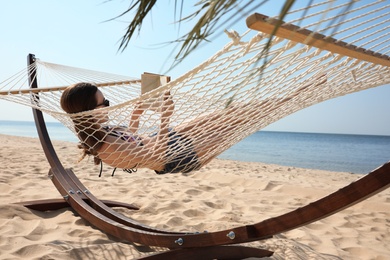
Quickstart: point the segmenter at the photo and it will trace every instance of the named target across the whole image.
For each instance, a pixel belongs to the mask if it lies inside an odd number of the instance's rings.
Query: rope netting
[[[321,49],[301,43],[250,30],[241,35],[235,32],[228,33],[232,40],[211,58],[180,77],[141,96],[141,83],[139,79],[65,66],[36,60],[31,66],[0,84],[0,98],[36,108],[56,118],[76,134],[84,133],[88,136],[80,139],[85,144],[88,138],[97,138],[96,132],[104,133],[97,141],[99,148],[88,145],[84,146],[109,165],[120,168],[146,167],[157,171],[187,171],[196,169],[244,138],[272,123],[299,110],[326,100],[358,91],[390,83],[390,71],[388,66],[352,56]],[[348,43],[343,48],[377,57],[385,62],[389,62],[390,45],[388,39],[390,31],[390,7],[387,1],[359,2],[325,1],[291,11],[284,19],[286,23],[282,25],[287,29],[290,23],[299,26],[299,30],[320,33],[325,37],[323,41],[330,38]],[[67,114],[60,108],[60,98],[66,87],[79,82],[89,82],[98,86],[104,97],[110,101],[110,106],[74,114]],[[35,71],[39,89],[29,90],[28,75]],[[134,113],[140,113],[139,126],[134,126]],[[267,22],[273,23],[277,18],[269,18]],[[310,32],[307,41],[314,35]]]

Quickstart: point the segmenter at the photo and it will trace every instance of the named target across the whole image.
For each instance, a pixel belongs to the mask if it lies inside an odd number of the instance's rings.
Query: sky
[[[64,1],[48,0],[14,0],[1,2],[0,15],[0,82],[26,67],[27,54],[32,53],[39,59],[49,62],[136,77],[145,72],[165,73],[174,60],[173,52],[176,45],[168,43],[182,35],[189,29],[190,24],[183,23],[180,27],[175,23],[174,1],[158,1],[164,5],[159,5],[145,21],[141,31],[129,44],[125,51],[118,51],[120,41],[130,20],[130,16],[111,20],[126,10],[131,0],[85,0],[81,1],[71,0]],[[307,132],[353,134],[390,135],[390,86],[386,85],[326,101],[295,113],[269,126],[263,130],[278,131]],[[177,77],[199,64],[221,48],[228,40],[224,34],[212,37],[211,42],[205,43],[182,63],[169,72],[173,79]],[[0,100],[0,120],[33,121],[31,109],[11,102]],[[273,7],[261,6],[257,12],[268,14],[279,11],[281,0],[273,2]],[[244,19],[223,29],[233,29],[239,32],[247,30]],[[198,1],[185,1],[184,12],[193,12],[192,5]]]

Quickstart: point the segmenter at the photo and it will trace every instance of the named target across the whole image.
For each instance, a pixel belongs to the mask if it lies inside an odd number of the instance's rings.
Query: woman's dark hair
[[[97,152],[103,144],[103,141],[106,134],[101,128],[101,126],[92,115],[84,115],[79,117],[74,116],[72,119],[74,124],[75,130],[81,142],[79,146],[84,152],[82,159],[87,155],[93,155],[94,157],[95,164],[100,163],[100,159],[97,156]],[[84,82],[72,85],[65,89],[61,96],[61,100],[60,101],[62,109],[69,114],[77,113],[95,109],[97,105],[96,94],[98,87],[92,84]]]

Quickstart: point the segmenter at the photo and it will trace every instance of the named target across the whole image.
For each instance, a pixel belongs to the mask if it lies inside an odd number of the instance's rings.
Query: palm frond
[[[119,48],[119,50],[125,50],[133,36],[136,31],[140,32],[142,25],[143,21],[148,14],[152,9],[155,4],[156,4],[157,0],[138,0],[136,1],[131,1],[130,7],[124,12],[116,17],[117,18],[123,16],[136,9],[136,14],[135,14],[133,19],[129,25],[125,34],[122,38]]]
[[[196,20],[196,22],[189,32],[168,43],[173,44],[178,44],[174,51],[175,60],[171,68],[177,65],[204,42],[212,39],[211,35],[221,34],[227,26],[231,25],[243,18],[256,11],[262,5],[270,0],[255,1],[235,0],[201,0],[194,5],[195,11],[190,14],[183,17],[184,0],[181,1],[175,0],[174,7],[175,20],[180,27],[180,23]],[[135,12],[130,23],[127,28],[126,32],[120,41],[119,51],[124,51],[136,32],[140,33],[143,22],[153,8],[156,4],[158,0],[131,0],[129,8],[111,20],[127,15],[132,12]],[[296,0],[285,0],[278,18],[279,22],[275,27],[264,49],[260,58],[263,58],[264,62],[262,68],[267,62],[267,56],[273,37]],[[306,2],[306,6],[311,6],[314,0],[311,0]],[[349,0],[350,2],[346,9],[350,8],[355,0]],[[219,28],[222,23],[225,28]],[[178,20],[175,19],[178,14]],[[302,15],[304,17],[305,11]]]

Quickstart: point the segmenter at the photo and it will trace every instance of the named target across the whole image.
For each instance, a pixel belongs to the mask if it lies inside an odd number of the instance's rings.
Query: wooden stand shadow
[[[210,233],[193,233],[171,232],[150,227],[119,214],[110,207],[125,207],[130,209],[137,210],[134,206],[119,202],[99,200],[81,183],[72,170],[64,168],[57,155],[50,139],[42,112],[33,108],[34,118],[40,141],[46,157],[50,164],[49,176],[63,198],[20,203],[34,210],[54,210],[65,207],[70,207],[91,224],[104,232],[124,240],[145,245],[167,248],[166,252],[153,254],[142,259],[240,259],[250,257],[262,257],[271,256],[273,252],[262,249],[240,246],[238,244],[266,239],[278,234],[303,226],[333,214],[370,197],[390,186],[390,162],[387,163],[347,186],[321,199],[282,215],[265,220],[258,223]],[[31,88],[37,88],[35,69],[29,76]],[[30,54],[28,58],[28,64],[33,65],[35,61],[34,55]],[[35,102],[40,102],[37,97]]]

